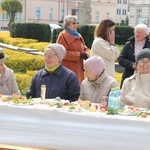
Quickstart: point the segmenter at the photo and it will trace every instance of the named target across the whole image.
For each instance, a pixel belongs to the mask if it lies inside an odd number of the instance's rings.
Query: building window
[[[98,23],[99,23],[100,17],[100,13],[98,12],[96,12],[95,22]]]
[[[109,12],[106,12],[106,18],[109,18]]]
[[[123,0],[123,4],[127,4],[127,0]]]
[[[127,13],[126,9],[123,9],[122,11],[122,15],[126,15]]]
[[[117,9],[117,15],[121,15],[121,9]]]
[[[72,13],[70,14],[75,15],[77,14],[77,10],[76,9],[72,9]]]
[[[49,13],[49,20],[53,20],[53,8],[50,8]]]
[[[37,7],[36,12],[36,19],[40,19],[41,17],[41,8],[39,7]]]
[[[2,16],[2,20],[9,20],[9,16],[7,12],[5,12]]]
[[[65,8],[61,9],[61,18],[63,21],[65,14],[65,9],[63,9]]]
[[[121,1],[123,0],[117,0],[117,4],[121,4]]]
[[[22,19],[21,20],[22,16],[21,18],[21,13],[18,12],[15,16],[15,20],[17,21],[21,21]]]

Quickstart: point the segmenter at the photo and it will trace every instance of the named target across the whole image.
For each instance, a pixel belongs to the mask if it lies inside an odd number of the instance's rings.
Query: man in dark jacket
[[[80,87],[78,79],[75,73],[69,69],[65,67],[61,64],[63,58],[65,57],[66,53],[65,47],[59,44],[50,44],[45,48],[44,52],[45,68],[42,69],[37,72],[33,79],[31,83],[30,89],[26,94],[27,99],[28,97],[37,98],[41,97],[41,86],[44,85],[46,86],[46,91],[45,98],[47,99],[59,97],[62,99],[69,100],[70,102],[78,100],[79,95],[80,91]]]
[[[124,79],[130,77],[132,75],[133,75],[135,68],[136,70],[135,58],[142,49],[146,48],[150,48],[150,41],[148,35],[149,35],[148,28],[145,24],[137,24],[139,25],[135,26],[134,35],[133,37],[129,38],[127,42],[126,42],[122,51],[119,56],[118,61],[120,65],[121,66],[125,68],[122,76],[122,80],[121,83],[120,88],[122,88],[122,86]]]

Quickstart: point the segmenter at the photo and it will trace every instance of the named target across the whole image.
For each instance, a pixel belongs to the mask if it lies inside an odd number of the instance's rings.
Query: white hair
[[[65,28],[69,25],[71,20],[77,21],[77,16],[73,15],[69,15],[65,17],[64,20],[63,24],[63,28]]]
[[[144,24],[139,24],[135,26],[135,31],[136,29],[140,29],[144,31],[145,31],[146,34],[149,35],[148,27]]]

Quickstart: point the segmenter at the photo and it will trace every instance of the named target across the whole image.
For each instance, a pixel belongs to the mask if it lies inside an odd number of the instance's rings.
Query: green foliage
[[[28,91],[33,77],[37,71],[27,71],[27,73],[26,74],[16,73],[15,72],[15,76],[18,87],[23,95],[25,95],[25,94],[27,91],[27,89]]]
[[[8,26],[9,27],[11,26],[9,25],[13,22],[14,22],[15,17],[16,13],[20,12],[21,14],[22,10],[22,4],[20,0],[4,0],[1,4],[1,8],[7,12],[9,16],[10,20]]]
[[[42,68],[46,65],[44,65],[44,60],[43,56],[37,55],[28,54],[24,52],[11,51],[11,50],[4,49],[5,53],[8,55],[6,60],[5,64],[16,72],[27,72],[28,70],[32,70],[32,71],[41,69]]]
[[[117,26],[115,30],[116,34],[116,36],[115,40],[116,44],[122,45],[123,44],[124,46],[125,42],[127,42],[127,39],[134,35],[134,28],[130,27],[121,26]]]
[[[51,37],[51,33],[50,26],[47,24],[31,23],[12,23],[10,27],[10,36],[14,38],[18,37],[19,38],[37,39],[39,43],[40,42],[50,42]]]
[[[79,26],[77,29],[77,30],[82,36],[85,42],[87,47],[90,48],[91,48],[91,46],[93,42],[94,38],[94,34],[95,26],[91,25],[82,25],[83,26]]]

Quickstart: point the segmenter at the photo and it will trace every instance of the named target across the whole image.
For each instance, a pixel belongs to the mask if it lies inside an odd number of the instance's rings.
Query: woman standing
[[[66,48],[67,52],[67,54],[65,58],[63,59],[62,64],[66,67],[70,69],[75,72],[80,82],[81,83],[84,78],[83,64],[83,60],[88,58],[89,57],[88,53],[88,49],[86,45],[85,44],[84,40],[80,34],[76,31],[78,26],[77,17],[75,16],[69,15],[65,17],[63,25],[64,30],[60,33],[56,42],[57,43],[61,44]]]
[[[121,89],[124,80],[132,75],[133,75],[134,72],[136,68],[135,58],[138,54],[144,48],[150,48],[150,43],[148,35],[149,35],[148,28],[145,24],[139,24],[135,26],[134,35],[135,36],[130,37],[127,42],[126,42],[120,55],[118,59],[119,65],[125,68],[123,74],[121,84]]]
[[[103,58],[104,61],[106,65],[106,72],[107,72],[109,76],[114,77],[115,71],[115,60],[119,54],[119,50],[115,45],[115,24],[112,20],[106,19],[104,21],[103,19],[95,29],[94,34],[94,38],[95,38],[92,45],[91,50],[91,55],[97,55]]]

